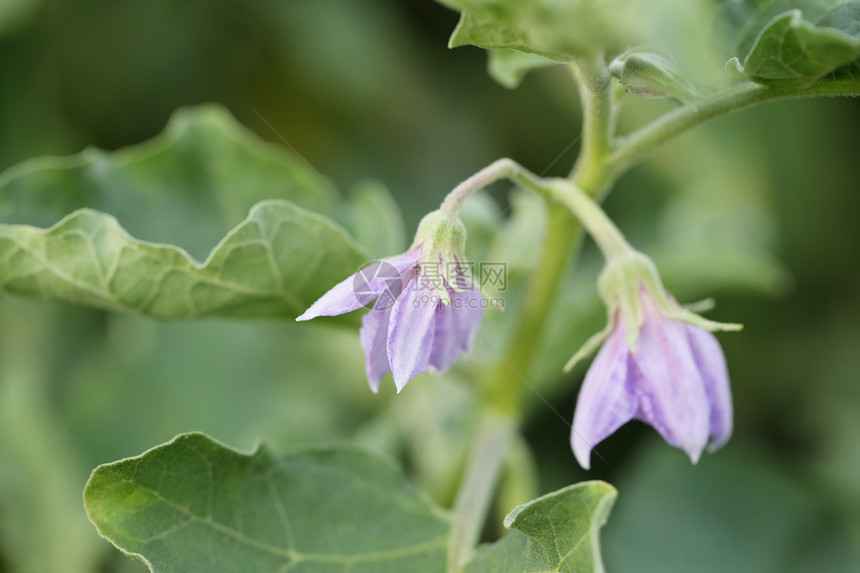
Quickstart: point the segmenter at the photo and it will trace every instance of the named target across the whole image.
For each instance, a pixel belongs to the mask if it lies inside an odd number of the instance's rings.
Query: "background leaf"
[[[349,227],[350,234],[372,258],[383,258],[403,252],[408,247],[405,226],[398,205],[384,185],[379,181],[368,180],[358,183],[350,194]]]
[[[617,11],[619,6],[582,0],[561,3],[542,0],[535,2],[522,2],[515,0],[446,0],[442,2],[461,11],[461,19],[449,42],[450,47],[473,45],[484,48],[507,48],[538,55],[557,62],[565,62],[590,50],[598,49],[619,42],[631,33],[631,23],[626,14]]]
[[[806,488],[804,479],[790,472],[756,448],[739,448],[703,459],[697,468],[663,446],[654,434],[630,461],[631,475],[636,475],[635,483],[619,483],[625,502],[619,505],[604,532],[605,554],[609,570],[619,573],[633,573],[644,571],[716,573],[728,570],[740,573],[810,572],[833,573],[852,571],[852,542],[843,522],[835,512],[840,500]],[[666,539],[671,539],[673,550],[667,551]],[[700,521],[700,515],[707,515],[709,519]],[[811,543],[798,543],[802,539]]]
[[[554,61],[537,55],[506,48],[488,50],[488,74],[501,85],[510,89],[517,88],[527,73],[532,70],[553,65]]]
[[[549,571],[602,573],[604,569],[599,550],[599,530],[606,522],[617,493],[613,487],[603,482],[583,482],[546,495],[514,509],[505,520],[505,525],[515,530],[495,544],[481,546],[475,556],[466,569],[466,573],[520,573]]]
[[[840,78],[853,69],[860,55],[860,0],[851,0],[841,3],[819,0],[805,2],[777,2],[763,3],[755,7],[747,2],[732,2],[726,9],[727,18],[738,27],[736,47],[740,50],[731,62],[744,77],[756,83],[807,86],[834,72],[834,78]]]
[[[131,237],[114,217],[85,207],[45,231],[21,224],[0,224],[0,287],[6,293],[94,306],[164,318],[214,316],[297,316],[332,285],[351,273],[368,257],[332,220],[297,205],[332,211],[335,206],[333,191],[309,168],[295,158],[255,139],[236,124],[220,107],[205,107],[177,114],[164,135],[151,142],[113,154],[89,151],[73,158],[30,161],[7,172],[0,184],[2,219],[39,224],[74,207],[97,206],[128,221],[146,237],[189,245],[192,252],[204,253],[202,239],[210,240],[226,226],[238,223],[200,264],[179,247],[153,244]],[[385,204],[389,219],[399,216],[391,201]],[[390,222],[377,216],[376,226],[387,229]],[[289,198],[284,200],[255,202],[264,197]],[[243,222],[238,221],[247,208],[252,210]]]
[[[343,231],[324,218],[284,201],[268,201],[257,204],[245,221],[235,228],[214,250],[201,266],[179,248],[145,243],[129,236],[111,216],[89,210],[77,211],[50,229],[41,230],[21,225],[0,225],[0,288],[6,293],[132,312],[160,318],[184,318],[210,316],[255,317],[296,317],[333,284],[355,270],[365,258]]]
[[[447,516],[408,487],[399,471],[382,459],[356,450],[316,449],[275,458],[262,447],[247,455],[231,450],[200,434],[185,434],[138,457],[102,466],[94,471],[83,496],[89,517],[102,534],[125,552],[143,557],[155,573],[289,571],[391,573],[407,571],[443,571],[449,523]]]

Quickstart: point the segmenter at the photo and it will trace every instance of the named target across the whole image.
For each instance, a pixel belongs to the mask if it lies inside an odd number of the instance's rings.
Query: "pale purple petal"
[[[471,289],[458,292],[448,288],[451,303],[447,306],[439,305],[436,310],[434,339],[429,364],[439,372],[443,372],[452,366],[458,358],[461,352],[469,352],[482,319],[483,311],[482,304],[485,298],[473,285]]]
[[[636,417],[652,425],[669,444],[684,449],[695,464],[708,441],[709,431],[709,408],[703,382],[691,350],[685,324],[663,315],[649,295],[643,292],[641,297],[645,317],[638,336],[632,358],[630,375],[640,393],[640,409]]]
[[[709,419],[710,427],[711,443],[707,450],[712,452],[722,446],[731,436],[733,423],[732,400],[728,373],[725,358],[721,348],[715,336],[709,331],[687,324],[686,328],[694,358],[701,374],[710,406],[710,415]]]
[[[437,306],[441,304],[436,293],[428,293],[427,289],[418,288],[417,277],[411,280],[394,304],[389,322],[387,350],[390,365],[398,393],[405,387],[406,383],[417,375],[427,370],[434,337],[434,322]]]
[[[333,287],[315,302],[302,314],[295,319],[298,321],[306,321],[321,316],[331,316],[343,314],[357,309],[365,305],[368,301],[363,302],[356,297],[354,291],[354,286],[355,274],[348,277]]]
[[[353,311],[368,304],[387,291],[397,287],[402,280],[400,276],[416,265],[420,257],[420,250],[416,249],[390,259],[372,263],[364,267],[356,273],[348,277],[333,287],[315,302],[300,316],[295,320],[304,321],[321,316],[334,316]]]
[[[383,309],[373,309],[362,317],[362,325],[359,331],[360,342],[364,350],[366,358],[366,372],[370,387],[374,393],[378,392],[381,378],[390,371],[390,367],[387,352],[387,336],[391,311],[391,307]]]
[[[588,371],[578,397],[571,433],[571,445],[574,453],[581,466],[587,470],[590,466],[590,453],[596,445],[634,417],[639,405],[637,396],[630,384],[628,370],[630,352],[627,344],[623,325],[618,324],[598,354]]]

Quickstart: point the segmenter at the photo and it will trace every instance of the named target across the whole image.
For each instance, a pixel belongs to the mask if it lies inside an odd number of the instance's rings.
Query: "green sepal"
[[[736,331],[742,329],[742,325],[734,323],[724,323],[708,320],[680,305],[665,290],[656,267],[650,258],[639,252],[632,250],[621,256],[612,258],[606,265],[599,278],[599,291],[608,308],[610,316],[610,323],[607,328],[611,329],[614,324],[614,318],[619,312],[625,317],[626,339],[631,352],[635,352],[635,343],[645,317],[641,297],[643,288],[655,300],[659,309],[667,317],[694,325],[709,331]],[[594,336],[569,362],[570,368],[581,358],[597,347],[598,343]]]
[[[660,54],[655,52],[636,48],[627,51],[614,59],[609,65],[609,72],[631,93],[639,97],[652,99],[661,98],[669,98],[678,100],[686,104],[698,99],[701,95],[697,89],[685,78],[672,61]]]
[[[441,271],[445,282],[453,289],[458,292],[465,290],[459,286],[460,277],[452,272],[450,263],[459,263],[465,260],[466,227],[456,215],[448,215],[436,210],[426,215],[420,222],[411,248],[421,247],[422,251],[420,263],[424,265],[441,265]],[[434,284],[436,291],[445,306],[450,305],[450,296],[443,284]]]

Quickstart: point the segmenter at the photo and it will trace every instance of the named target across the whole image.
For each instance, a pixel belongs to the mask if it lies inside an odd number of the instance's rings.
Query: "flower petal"
[[[433,346],[428,364],[440,372],[443,372],[452,366],[458,358],[461,352],[468,352],[472,345],[483,316],[483,296],[474,286],[469,290],[456,291],[449,288],[450,305],[437,305]]]
[[[709,407],[703,381],[691,350],[685,324],[662,314],[653,299],[643,291],[642,302],[645,318],[640,329],[631,363],[631,374],[640,393],[640,410],[636,417],[652,425],[669,444],[684,449],[696,464],[709,438]]]
[[[730,438],[733,427],[733,414],[731,393],[728,373],[725,357],[719,343],[714,335],[709,331],[687,324],[686,328],[694,358],[701,374],[710,406],[710,429],[711,443],[707,449],[712,452],[722,446]]]
[[[434,339],[434,322],[437,306],[441,303],[435,293],[419,287],[418,277],[414,277],[406,286],[403,293],[397,299],[392,308],[389,324],[387,343],[387,354],[398,393],[404,388],[407,382],[427,369]]]
[[[387,352],[387,336],[391,311],[391,306],[383,309],[373,309],[362,317],[362,325],[359,331],[359,336],[366,358],[366,374],[371,388],[374,393],[378,392],[381,378],[390,371],[390,367]]]
[[[418,263],[420,256],[420,250],[412,250],[398,256],[381,261],[374,261],[348,277],[333,287],[315,302],[295,320],[304,321],[321,316],[333,316],[353,311],[368,304],[380,296],[401,288],[404,281],[403,274]]]
[[[628,368],[630,353],[626,340],[624,327],[619,323],[616,327],[588,370],[578,398],[572,427],[571,444],[574,453],[581,466],[587,470],[590,466],[590,455],[592,448],[633,418],[639,407],[638,396],[630,384]]]

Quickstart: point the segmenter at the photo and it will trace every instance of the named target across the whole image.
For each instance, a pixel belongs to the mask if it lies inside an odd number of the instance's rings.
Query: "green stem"
[[[453,510],[455,518],[448,545],[447,573],[458,573],[471,556],[474,548],[478,543],[487,512],[491,503],[504,457],[515,431],[515,419],[498,416],[496,412],[486,411],[482,417],[479,426],[472,456],[456,498]]]
[[[534,357],[568,265],[579,245],[583,228],[569,208],[553,199],[553,185],[508,160],[488,172],[505,177],[548,198],[548,219],[540,260],[528,285],[513,336],[495,366],[486,371],[482,384],[486,406],[508,420],[518,420],[521,414],[523,394]],[[611,149],[612,113],[609,75],[601,57],[586,61],[576,73],[581,85],[584,111],[583,147],[572,176],[575,183],[594,196],[602,192],[609,179],[603,175],[603,165]],[[484,520],[505,450],[498,447],[500,440],[478,437],[472,462],[464,480],[455,510],[455,532],[449,552],[449,571],[457,571],[466,553],[477,541],[477,535]],[[460,197],[462,193],[451,194]]]
[[[599,53],[579,59],[571,69],[579,90],[583,113],[583,126],[582,149],[570,177],[576,176],[581,186],[587,189],[602,188],[608,184],[604,171],[606,157],[611,153],[613,145],[612,139],[615,127],[614,109],[612,103],[611,77],[605,63],[603,53]]]
[[[496,161],[473,175],[459,184],[446,196],[438,210],[448,217],[454,215],[462,202],[467,197],[476,191],[483,188],[500,179],[511,177],[516,172],[523,169],[511,159],[505,158]]]
[[[803,89],[771,87],[748,83],[711,96],[687,106],[681,107],[663,116],[620,140],[602,168],[608,184],[641,160],[660,145],[712,118],[738,111],[764,101],[785,98],[797,98],[819,96],[860,96],[860,82],[852,81],[827,81]]]
[[[499,354],[497,363],[485,373],[482,384],[487,401],[500,411],[510,416],[519,417],[523,395],[535,351],[541,343],[541,335],[552,308],[568,264],[576,249],[581,228],[579,223],[567,208],[557,203],[550,203],[546,231],[540,260],[528,285],[513,334],[504,352]]]
[[[595,241],[607,260],[623,256],[633,252],[632,248],[612,221],[598,205],[596,201],[582,190],[575,184],[566,180],[556,180],[550,182],[548,188],[554,199],[566,207],[573,213]]]

